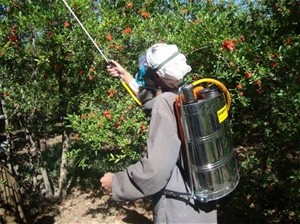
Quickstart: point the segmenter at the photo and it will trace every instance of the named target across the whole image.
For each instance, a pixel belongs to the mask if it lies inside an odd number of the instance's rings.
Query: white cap
[[[187,73],[191,71],[191,67],[186,63],[186,57],[180,53],[177,46],[163,43],[159,43],[152,46],[147,50],[146,55],[146,59],[148,66],[159,69],[155,72],[165,81],[170,80],[170,81],[175,79],[177,81],[182,79]]]

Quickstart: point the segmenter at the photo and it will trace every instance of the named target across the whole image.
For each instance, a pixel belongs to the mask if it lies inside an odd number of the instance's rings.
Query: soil
[[[152,213],[149,201],[146,199],[133,202],[126,202],[118,203],[112,200],[111,196],[97,192],[86,192],[76,189],[61,203],[45,210],[40,216],[31,221],[32,222],[40,224],[101,224],[123,224],[127,223],[138,224],[148,224],[152,223]]]

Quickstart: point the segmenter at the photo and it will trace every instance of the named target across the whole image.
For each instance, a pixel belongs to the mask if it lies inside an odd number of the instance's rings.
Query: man
[[[112,194],[113,198],[118,201],[134,200],[152,195],[154,223],[217,223],[217,213],[210,203],[202,204],[188,197],[183,196],[179,197],[168,195],[166,190],[177,192],[190,192],[182,171],[182,164],[180,164],[180,149],[182,144],[178,135],[177,122],[174,109],[174,104],[178,85],[183,77],[191,70],[190,66],[186,64],[186,59],[184,55],[179,52],[176,45],[162,44],[155,44],[148,49],[145,55],[140,58],[139,64],[140,70],[135,80],[121,65],[114,61],[108,66],[107,70],[110,75],[114,77],[119,77],[127,83],[139,97],[143,104],[144,109],[151,110],[151,115],[149,131],[149,135],[147,141],[147,155],[136,163],[128,167],[123,171],[116,173],[106,173],[100,180],[102,187]]]

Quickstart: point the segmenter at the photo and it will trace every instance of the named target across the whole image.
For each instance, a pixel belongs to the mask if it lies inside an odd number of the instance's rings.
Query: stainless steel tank
[[[190,182],[190,187],[192,191],[192,197],[203,202],[207,202],[224,197],[235,189],[239,181],[239,176],[233,146],[230,125],[228,117],[228,112],[226,106],[226,98],[224,92],[214,88],[206,88],[196,93],[198,97],[195,97],[195,93],[191,85],[186,85],[179,89],[182,124],[186,148],[186,158]]]

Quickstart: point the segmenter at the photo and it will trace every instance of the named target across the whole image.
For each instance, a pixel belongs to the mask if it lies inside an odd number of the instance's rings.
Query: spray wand
[[[102,51],[98,46],[94,40],[90,35],[76,15],[70,7],[65,0],[62,0],[65,5],[69,11],[77,21],[85,33],[92,42],[100,54],[104,59],[107,62],[105,63],[109,63],[109,61],[107,57],[106,57]],[[142,105],[128,85],[121,79],[120,79],[122,84],[127,91],[136,102],[140,107]]]

